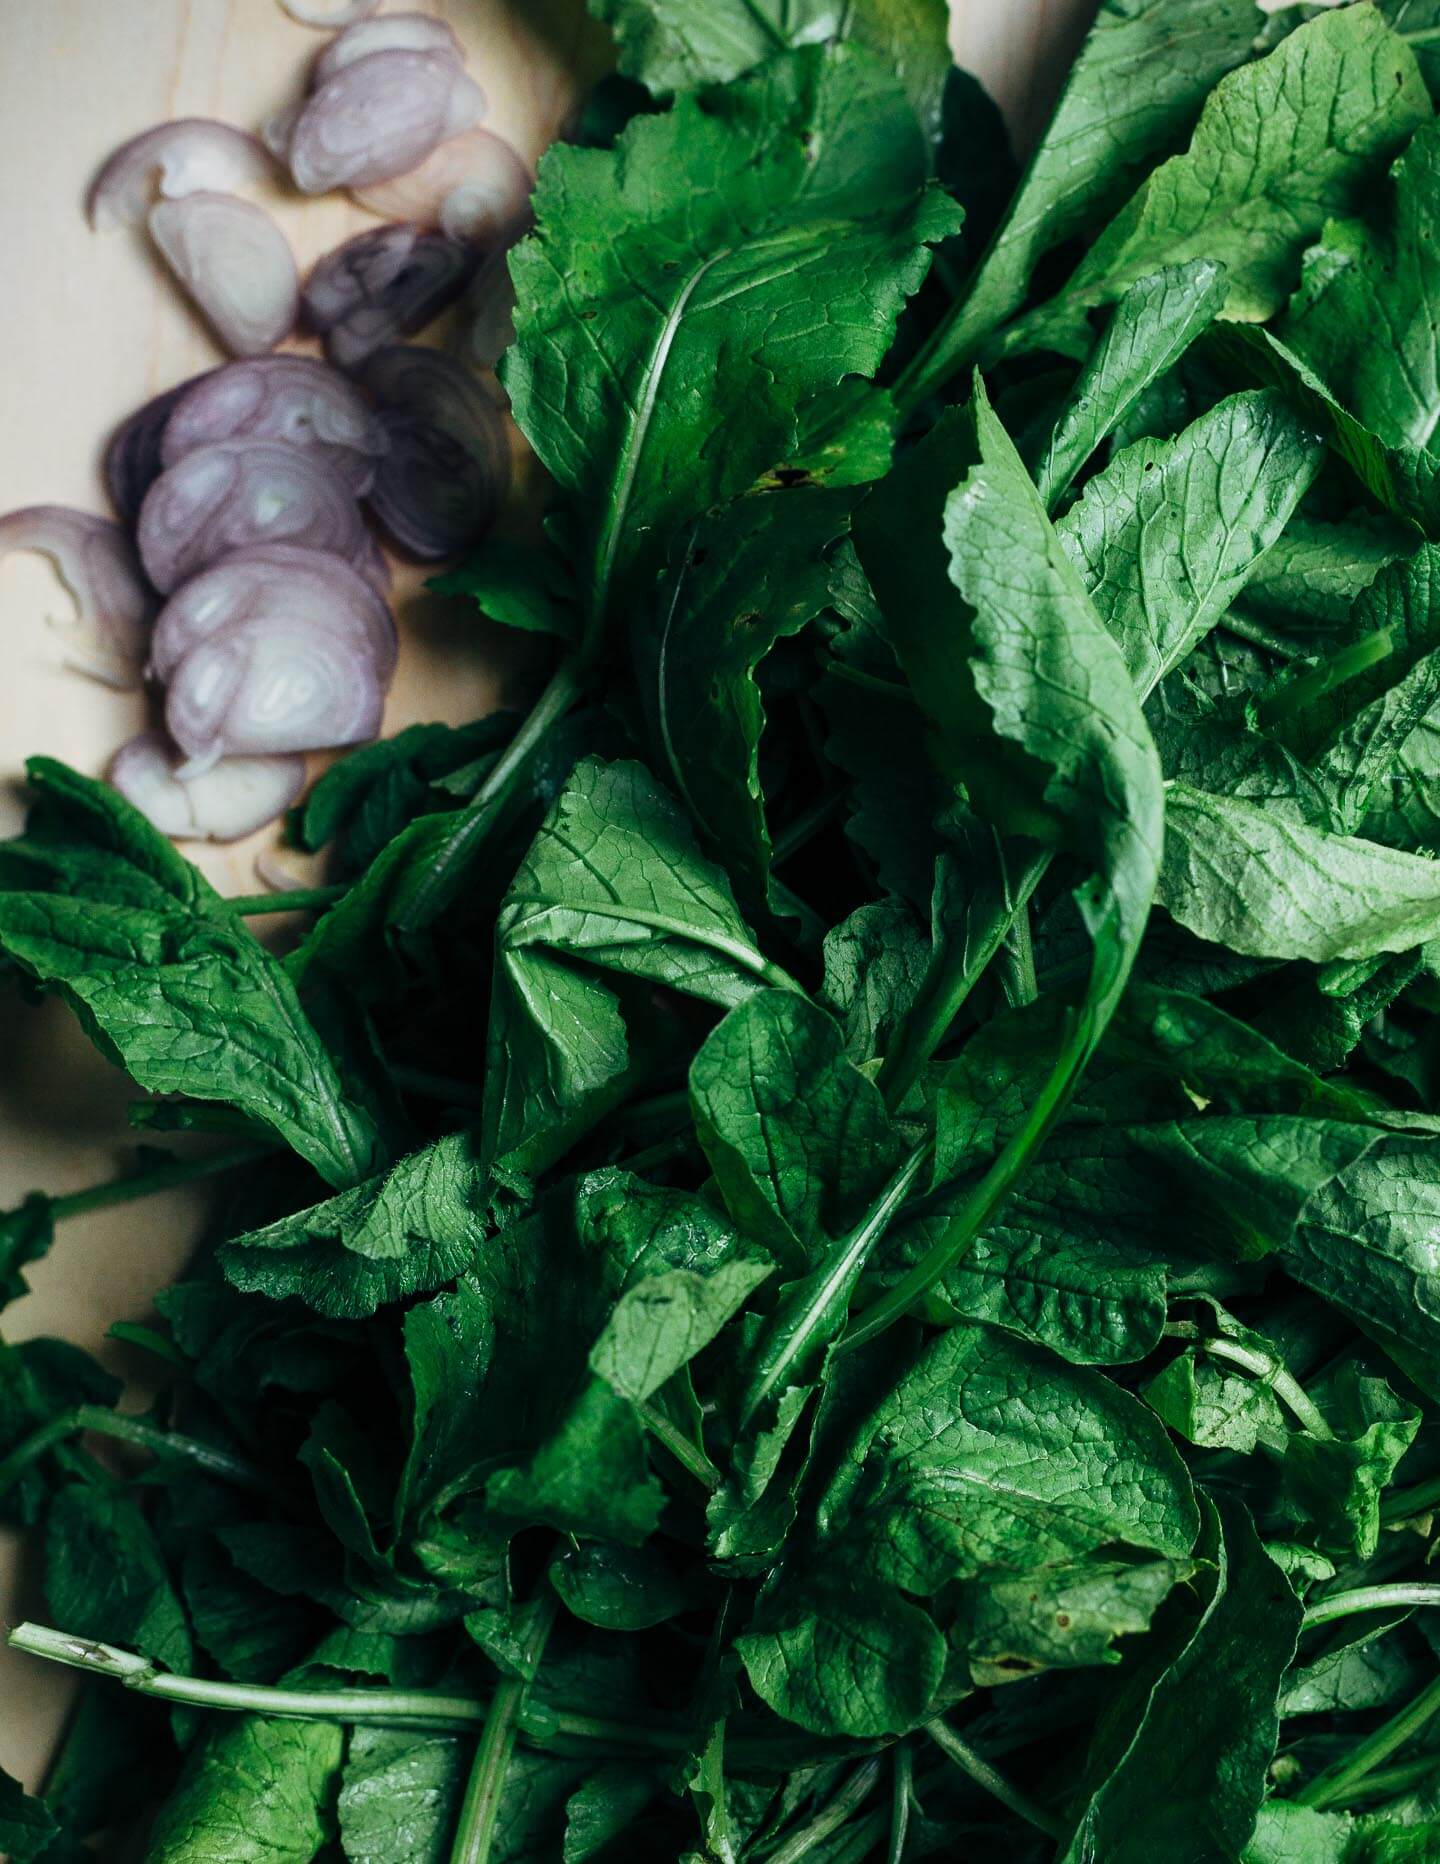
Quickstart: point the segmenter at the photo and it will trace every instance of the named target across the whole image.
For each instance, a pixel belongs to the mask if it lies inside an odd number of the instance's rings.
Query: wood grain
[[[6,55],[0,67],[0,237],[8,264],[0,327],[4,387],[0,511],[44,501],[106,510],[98,467],[102,437],[152,394],[218,360],[210,339],[164,277],[140,234],[92,235],[79,209],[86,185],[102,158],[128,136],[168,117],[199,114],[255,126],[290,96],[323,37],[291,23],[272,0],[0,0]],[[112,1175],[124,1153],[127,1082],[97,1058],[61,1005],[33,1008],[0,994],[0,1207],[37,1185],[62,1193]],[[143,697],[110,691],[65,667],[63,634],[45,623],[70,605],[47,566],[30,556],[0,561],[0,834],[20,823],[19,775],[25,756],[41,750],[96,773],[146,716]],[[112,1320],[145,1316],[153,1288],[179,1271],[193,1243],[199,1200],[179,1194],[67,1224],[51,1255],[31,1271],[32,1293],[4,1315],[7,1339],[60,1332],[133,1378],[143,1369],[103,1337]],[[578,71],[593,71],[604,48],[573,0],[407,0],[453,24],[492,103],[488,122],[533,162],[566,116]],[[1020,139],[1034,134],[1091,0],[956,0],[953,32],[958,57],[993,89]],[[503,698],[509,665],[494,640],[458,608],[423,597],[412,574],[401,588],[402,653],[386,729],[427,717],[463,721]],[[0,1765],[32,1783],[39,1777],[70,1691],[63,1672],[0,1652]],[[302,266],[374,218],[338,197],[309,202],[276,193],[267,202],[288,232]],[[229,849],[200,848],[196,856],[223,891],[258,891],[253,862],[272,834]],[[13,1535],[0,1540],[0,1602],[9,1623],[39,1604]]]

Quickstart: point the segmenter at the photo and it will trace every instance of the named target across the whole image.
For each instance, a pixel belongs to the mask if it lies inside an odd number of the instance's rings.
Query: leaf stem
[[[1370,1800],[1395,1797],[1426,1783],[1440,1770],[1440,1751],[1432,1751],[1409,1762],[1398,1764],[1391,1768],[1371,1772],[1344,1795],[1347,1804],[1358,1799]]]
[[[203,1441],[166,1430],[141,1418],[117,1413],[99,1404],[81,1404],[56,1415],[26,1438],[0,1462],[0,1496],[4,1495],[34,1462],[75,1435],[88,1431],[146,1449],[158,1458],[188,1463],[204,1473],[256,1493],[269,1494],[274,1487],[272,1479],[245,1459]]]
[[[1335,1433],[1316,1405],[1277,1355],[1220,1334],[1203,1340],[1204,1349],[1212,1357],[1240,1366],[1269,1387],[1311,1435],[1322,1441],[1333,1441]]]
[[[1440,1475],[1395,1493],[1382,1501],[1380,1513],[1383,1523],[1392,1524],[1440,1508]]]
[[[352,882],[346,881],[320,885],[310,888],[283,889],[256,895],[231,896],[225,901],[238,915],[256,916],[289,912],[320,912],[342,899],[351,889]]]
[[[642,1424],[685,1470],[709,1493],[714,1493],[721,1485],[723,1479],[720,1472],[701,1448],[690,1441],[673,1421],[654,1404],[640,1403],[635,1408]]]
[[[1373,1611],[1440,1606],[1440,1582],[1397,1582],[1356,1588],[1331,1595],[1316,1602],[1305,1610],[1303,1628],[1308,1629],[1348,1616]]]
[[[496,1687],[477,1747],[450,1854],[450,1864],[488,1864],[497,1829],[501,1801],[529,1681],[537,1667],[560,1603],[556,1594],[546,1585],[530,1606],[522,1650],[522,1675],[504,1678]]]
[[[832,1799],[804,1826],[796,1831],[769,1856],[766,1864],[795,1864],[845,1825],[873,1790],[881,1775],[882,1761],[875,1756],[856,1768]]]
[[[931,1154],[932,1143],[929,1137],[913,1147],[860,1220],[847,1235],[837,1240],[817,1272],[796,1284],[792,1297],[782,1302],[757,1348],[758,1375],[748,1384],[740,1422],[743,1430],[777,1388],[783,1385],[817,1344],[833,1334],[843,1322],[853,1290],[874,1248],[883,1237]]]
[[[1067,1036],[1046,1081],[1021,1127],[1016,1131],[929,1251],[907,1274],[859,1316],[836,1347],[839,1354],[862,1346],[901,1317],[951,1269],[1011,1190],[1061,1114],[1070,1090],[1093,1048],[1088,1018],[1071,1014]]]
[[[1003,904],[978,940],[958,936],[948,939],[939,963],[932,969],[879,1070],[878,1083],[891,1109],[900,1106],[943,1041],[984,970],[999,951],[1051,862],[1051,850],[1042,850],[1032,855]],[[997,857],[1004,862],[1003,848]]]
[[[903,1864],[907,1840],[913,1788],[913,1752],[908,1743],[899,1743],[893,1751],[890,1832],[885,1864]]]
[[[560,662],[531,710],[466,807],[457,824],[431,858],[426,874],[414,884],[392,921],[398,933],[413,932],[428,926],[459,895],[469,860],[486,837],[503,806],[550,729],[576,703],[588,679],[592,656],[588,649],[578,649]]]
[[[274,1154],[276,1147],[268,1142],[250,1142],[194,1158],[176,1159],[106,1181],[86,1189],[48,1199],[49,1215],[55,1223],[96,1210],[136,1200],[162,1191],[238,1169]]]
[[[819,832],[837,813],[843,799],[840,791],[820,796],[788,822],[776,835],[772,855],[772,866],[778,866],[789,860]]]
[[[1359,1743],[1343,1759],[1321,1772],[1294,1796],[1294,1803],[1320,1810],[1348,1796],[1355,1784],[1419,1732],[1440,1708],[1440,1676],[1437,1676],[1418,1696],[1378,1729]]]
[[[1051,1838],[1058,1840],[1064,1831],[1061,1822],[1016,1788],[988,1762],[948,1726],[940,1716],[925,1724],[924,1730],[946,1756],[979,1785],[1017,1816]]]

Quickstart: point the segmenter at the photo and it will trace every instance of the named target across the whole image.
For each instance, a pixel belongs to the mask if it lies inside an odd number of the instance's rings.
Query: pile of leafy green
[[[37,759],[28,830],[0,851],[0,951],[19,988],[61,996],[136,1084],[147,1146],[118,1183],[22,1204],[0,1227],[4,1296],[69,1214],[208,1174],[215,1217],[193,1270],[118,1334],[153,1361],[160,1396],[140,1415],[96,1363],[58,1339],[0,1345],[0,1512],[34,1532],[49,1616],[11,1641],[89,1673],[43,1795],[0,1794],[0,1850],[64,1864],[101,1833],[159,1863],[913,1864],[924,1857],[1099,1864],[1403,1864],[1440,1852],[1440,1129],[1440,121],[1440,7],[1417,0],[1260,14],[1249,0],[1105,0],[1040,144],[1017,174],[993,105],[948,59],[943,0],[597,0],[619,63],[541,170],[504,385],[553,486],[543,545],[491,547],[446,585],[497,622],[549,636],[550,675],[528,713],[411,730],[341,761],[294,818],[292,837],[334,865],[286,957],[106,787]]]

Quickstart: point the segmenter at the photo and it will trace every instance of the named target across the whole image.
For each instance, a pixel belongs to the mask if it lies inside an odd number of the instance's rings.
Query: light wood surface
[[[90,234],[79,205],[100,160],[128,136],[171,117],[200,114],[255,127],[296,90],[304,64],[325,40],[288,20],[273,0],[0,0],[0,245],[6,273],[0,324],[0,512],[43,501],[106,511],[98,465],[102,437],[150,396],[219,359],[203,328],[164,277],[141,234]],[[98,1059],[60,1004],[34,1009],[0,992],[0,1208],[37,1186],[62,1193],[111,1176],[125,1153],[127,1082]],[[0,835],[20,825],[19,772],[27,754],[44,751],[94,773],[145,718],[143,697],[112,691],[65,668],[63,637],[45,618],[69,613],[68,599],[42,560],[21,555],[0,562]],[[103,1336],[114,1319],[144,1317],[152,1289],[178,1272],[193,1241],[199,1200],[181,1193],[66,1224],[51,1255],[29,1271],[32,1293],[4,1314],[5,1338],[60,1332],[132,1377],[137,1365]],[[574,0],[408,0],[409,8],[445,16],[462,37],[491,103],[488,124],[533,162],[565,118],[578,70],[593,70],[601,47]],[[1022,143],[1036,131],[1094,0],[955,0],[956,57],[991,87]],[[403,647],[386,730],[420,719],[466,720],[505,696],[504,654],[459,608],[422,597],[411,575],[399,599]],[[38,1779],[70,1690],[64,1672],[0,1651],[0,1765],[32,1783]],[[309,202],[277,195],[266,201],[286,228],[302,266],[374,218],[337,196]],[[274,835],[228,849],[189,847],[223,891],[256,892],[255,855]],[[14,1536],[0,1536],[0,1616],[12,1623],[37,1601]]]

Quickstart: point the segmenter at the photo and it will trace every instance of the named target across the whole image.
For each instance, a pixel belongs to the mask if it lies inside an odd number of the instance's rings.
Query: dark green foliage
[[[948,60],[941,0],[595,0],[620,66],[540,172],[533,231],[514,252],[517,340],[502,369],[518,424],[555,484],[540,543],[489,545],[441,585],[554,661],[532,711],[411,729],[338,762],[291,823],[349,887],[282,963],[164,839],[102,785],[38,759],[28,831],[0,849],[0,949],[14,978],[65,997],[105,1054],[152,1094],[136,1123],[244,1132],[195,1263],[128,1334],[155,1362],[149,1410],[62,1341],[0,1343],[0,1515],[36,1535],[51,1618],[16,1639],[91,1675],[43,1800],[0,1778],[0,1850],[67,1864],[104,1828],[146,1826],[152,1863],[913,1864],[925,1857],[1069,1864],[1404,1864],[1440,1855],[1435,1525],[1440,1516],[1440,381],[1433,0],[1257,12],[1250,0],[1105,0],[1046,131],[1017,181],[993,106]],[[0,1302],[75,1211],[144,1194],[146,1173],[68,1199],[35,1193],[0,1221]]]

